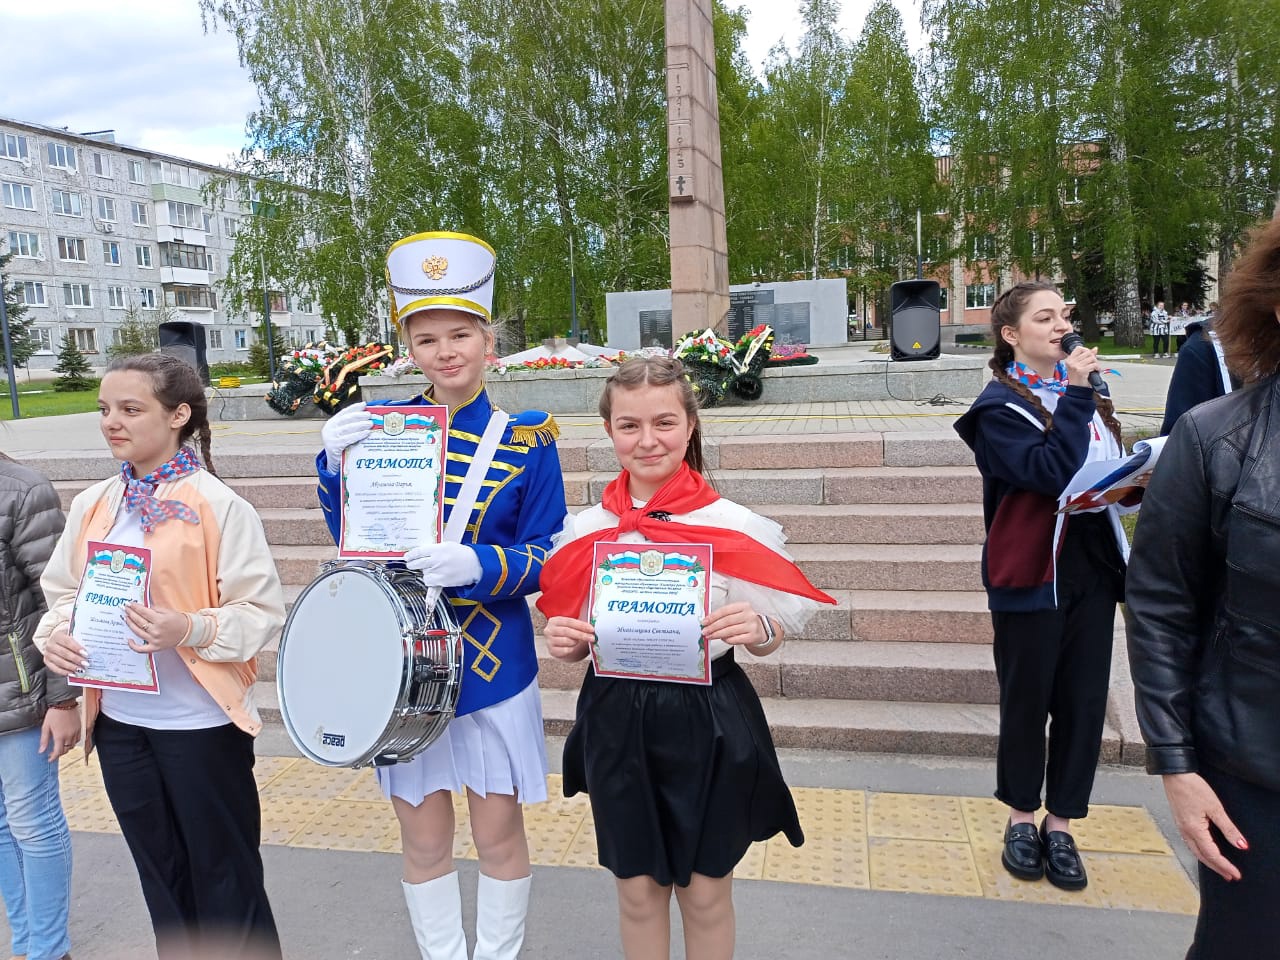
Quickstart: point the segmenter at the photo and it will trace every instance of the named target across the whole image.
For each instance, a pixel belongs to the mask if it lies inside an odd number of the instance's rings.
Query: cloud
[[[246,115],[257,106],[256,92],[238,62],[234,39],[226,33],[204,34],[195,0],[165,4],[146,0],[131,0],[127,5],[95,4],[63,0],[56,5],[12,4],[0,18],[0,33],[6,37],[6,75],[27,78],[31,81],[0,86],[0,115],[80,132],[114,128],[118,142],[220,164],[243,143]]]

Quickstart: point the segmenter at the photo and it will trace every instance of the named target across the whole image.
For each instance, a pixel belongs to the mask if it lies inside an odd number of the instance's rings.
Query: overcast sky
[[[5,84],[0,85],[0,115],[80,132],[112,128],[119,142],[221,165],[242,146],[246,115],[257,105],[255,92],[238,62],[234,41],[225,31],[205,36],[195,0],[127,0],[119,3],[100,0],[0,0],[0,37],[4,37]],[[793,48],[802,31],[796,3],[785,0],[735,0],[752,12],[745,51],[758,70],[780,37]],[[870,0],[844,0],[840,26],[851,40],[859,34]],[[913,50],[921,46],[918,0],[897,0]]]

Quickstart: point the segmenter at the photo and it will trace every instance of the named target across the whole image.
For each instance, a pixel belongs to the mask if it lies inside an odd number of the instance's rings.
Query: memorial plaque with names
[[[640,347],[664,347],[670,350],[673,346],[672,335],[672,310],[640,310],[638,314],[640,330]]]
[[[731,291],[727,328],[727,339],[735,342],[761,322],[766,322],[758,318],[758,307],[774,303],[774,292],[771,290]]]

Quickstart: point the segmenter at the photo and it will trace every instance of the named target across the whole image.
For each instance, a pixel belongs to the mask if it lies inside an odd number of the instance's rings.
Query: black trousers
[[[261,815],[253,768],[253,738],[231,724],[207,729],[166,731],[124,724],[101,714],[93,728],[107,794],[136,866],[156,937],[159,960],[200,956],[231,956],[262,960],[281,957],[278,934],[266,892],[260,850]]]
[[[1162,334],[1153,334],[1153,352],[1156,354],[1168,353],[1170,349],[1170,337],[1168,333]]]
[[[1220,798],[1227,815],[1248,841],[1249,849],[1241,852],[1226,842],[1215,826],[1210,829],[1223,855],[1240,869],[1241,880],[1228,882],[1201,864],[1198,869],[1201,904],[1194,940],[1186,960],[1260,960],[1275,957],[1280,936],[1280,913],[1276,908],[1280,900],[1280,794],[1226,774],[1206,765],[1199,771]]]
[[[1025,612],[992,611],[995,665],[1000,693],[1000,714],[996,797],[1016,810],[1035,811],[1040,805],[1042,784],[1049,813],[1072,820],[1087,816],[1105,718],[1116,605],[1123,593],[1123,563],[1108,520],[1102,513],[1071,516],[1058,561],[1058,609]],[[1045,724],[1050,720],[1046,763]]]

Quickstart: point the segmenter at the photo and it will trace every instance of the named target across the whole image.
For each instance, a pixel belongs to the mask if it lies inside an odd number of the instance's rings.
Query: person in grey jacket
[[[56,960],[69,957],[68,915],[70,903],[71,841],[59,794],[58,759],[79,742],[81,725],[75,692],[64,678],[48,671],[32,638],[46,604],[39,579],[65,524],[57,493],[45,477],[0,454],[0,633],[5,639],[0,645],[0,885],[12,937],[12,953],[27,960]]]

